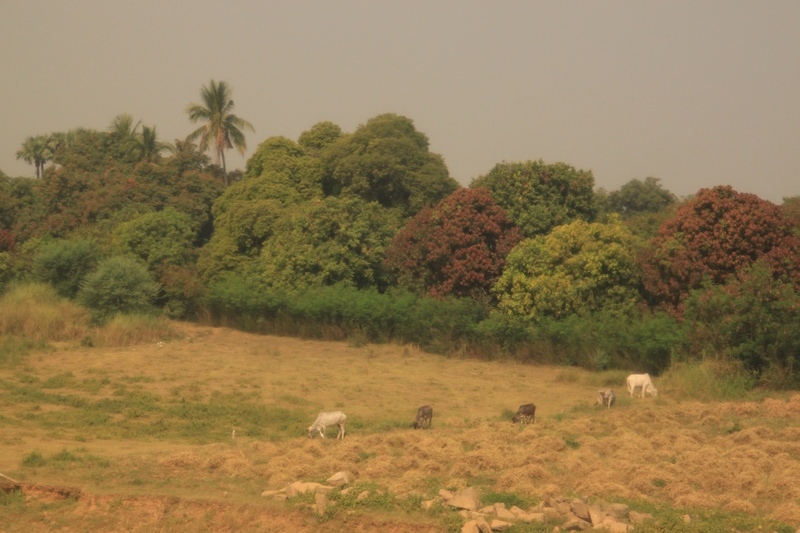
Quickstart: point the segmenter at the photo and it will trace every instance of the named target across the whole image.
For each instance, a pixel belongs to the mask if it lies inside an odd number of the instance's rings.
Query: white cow
[[[656,397],[657,395],[657,389],[653,384],[648,373],[644,374],[632,374],[627,377],[627,388],[631,397],[632,397],[636,388],[640,386],[642,390],[641,397],[644,398],[646,393]]]
[[[340,438],[343,440],[345,435],[345,429],[346,415],[340,411],[335,411],[333,412],[321,412],[313,424],[307,428],[309,438],[313,438],[314,432],[318,431],[322,438],[325,438],[325,432],[327,427],[335,425],[339,427],[339,431],[337,435],[337,439]]]

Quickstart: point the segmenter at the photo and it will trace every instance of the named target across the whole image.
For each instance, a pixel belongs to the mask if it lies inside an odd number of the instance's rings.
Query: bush
[[[152,314],[156,312],[154,303],[159,291],[159,285],[151,279],[146,267],[132,258],[123,256],[115,256],[101,262],[96,271],[86,277],[78,295],[78,301],[92,311],[96,321],[104,321],[117,313],[130,314]]]
[[[0,336],[4,335],[22,337],[36,342],[51,341],[67,341],[79,339],[85,334],[89,320],[86,310],[59,296],[51,286],[43,284],[27,284],[13,287],[0,298]]]
[[[51,284],[59,295],[68,298],[75,298],[80,288],[80,284],[89,273],[94,270],[101,256],[100,249],[96,243],[85,240],[68,241],[64,240],[58,240],[43,246],[35,257],[33,264],[33,276],[35,280]]]

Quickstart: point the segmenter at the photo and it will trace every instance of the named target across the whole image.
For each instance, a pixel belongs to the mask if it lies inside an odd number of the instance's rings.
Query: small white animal
[[[313,438],[314,432],[318,431],[322,438],[325,438],[325,431],[327,427],[335,425],[339,427],[339,431],[337,435],[337,439],[340,438],[343,440],[345,435],[345,429],[346,415],[340,411],[335,411],[333,412],[321,412],[313,424],[307,428],[309,438]]]
[[[641,396],[643,399],[647,393],[655,397],[657,396],[657,389],[653,384],[648,373],[644,374],[632,374],[627,377],[627,388],[631,397],[633,397],[634,391],[637,387],[641,387],[642,391]]]
[[[615,404],[616,396],[612,389],[602,389],[598,390],[597,399],[597,404],[606,405],[610,409],[611,405]]]
[[[516,423],[521,420],[523,421],[527,420],[530,424],[535,422],[535,414],[536,406],[531,403],[527,404],[524,404],[519,407],[517,412],[512,418],[512,422]]]

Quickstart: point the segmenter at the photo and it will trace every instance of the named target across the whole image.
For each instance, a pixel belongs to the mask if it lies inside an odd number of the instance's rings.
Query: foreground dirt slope
[[[296,480],[319,481],[340,470],[348,470],[358,481],[395,494],[434,494],[441,487],[476,486],[486,492],[506,492],[532,498],[567,494],[605,499],[643,499],[691,508],[716,508],[760,514],[800,526],[800,395],[754,403],[716,403],[676,402],[663,388],[658,399],[628,399],[618,387],[619,403],[610,410],[593,407],[599,376],[572,369],[520,365],[509,361],[490,362],[450,359],[399,346],[363,346],[251,335],[226,329],[185,325],[181,340],[164,344],[111,350],[70,348],[31,358],[23,372],[43,380],[70,370],[75,381],[103,375],[112,384],[95,392],[70,391],[90,397],[113,396],[112,383],[126,379],[140,390],[162,398],[187,389],[201,399],[232,391],[248,391],[262,404],[280,406],[307,414],[309,425],[319,410],[343,409],[350,419],[346,441],[311,439],[301,435],[268,439],[239,434],[236,438],[197,446],[182,438],[160,439],[149,436],[121,439],[93,438],[85,429],[50,431],[26,422],[23,404],[5,404],[0,471],[30,484],[78,486],[84,495],[73,505],[50,513],[73,527],[138,531],[181,529],[214,530],[337,531],[333,524],[319,526],[311,513],[263,500],[259,493]],[[386,531],[437,530],[424,516],[380,517],[351,516],[350,531]],[[75,461],[67,468],[48,463],[34,469],[21,464],[34,450],[46,457],[65,449],[109,461],[102,473],[91,461]],[[502,414],[528,401],[537,404],[537,420],[533,426],[513,426]],[[408,428],[418,405],[434,405],[433,429],[420,432]],[[4,380],[20,379],[20,369],[0,370]],[[48,491],[31,491],[30,498],[46,501]],[[40,402],[39,411],[69,408]]]

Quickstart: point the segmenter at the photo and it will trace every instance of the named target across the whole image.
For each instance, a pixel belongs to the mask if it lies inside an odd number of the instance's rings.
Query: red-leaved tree
[[[653,303],[664,307],[680,317],[683,313],[683,303],[691,290],[699,288],[706,279],[715,284],[722,284],[761,258],[765,259],[774,275],[800,287],[800,244],[792,229],[791,223],[782,215],[779,206],[748,193],[740,193],[727,186],[718,186],[711,189],[701,189],[694,198],[678,208],[674,217],[663,223],[657,236],[640,258],[644,273],[644,287]]]
[[[434,297],[457,296],[485,297],[501,273],[505,264],[505,258],[511,250],[522,238],[522,232],[509,221],[504,210],[495,203],[489,190],[482,188],[461,188],[432,208],[425,208],[418,213],[393,240],[387,252],[385,267],[397,276],[399,284],[420,291],[426,291]]]

